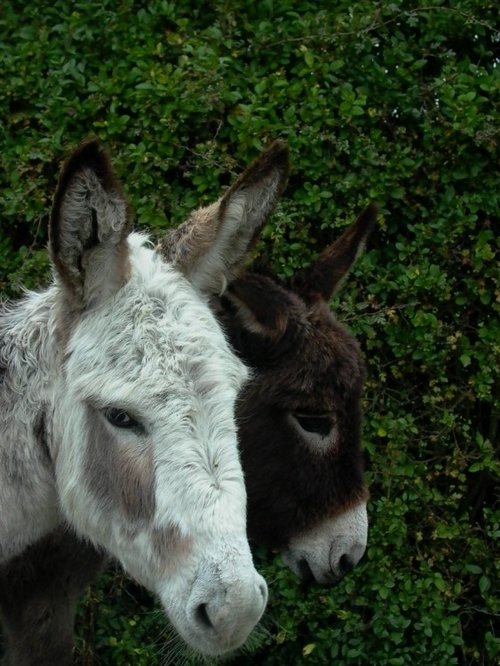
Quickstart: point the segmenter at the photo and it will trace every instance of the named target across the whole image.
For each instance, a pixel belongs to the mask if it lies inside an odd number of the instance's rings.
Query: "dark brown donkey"
[[[268,271],[250,271],[231,283],[225,295],[213,304],[233,346],[254,374],[241,397],[238,409],[239,437],[248,497],[248,533],[253,542],[280,549],[286,563],[303,578],[314,578],[319,584],[333,584],[359,561],[365,551],[367,535],[366,501],[368,492],[363,483],[360,441],[360,405],[364,368],[358,345],[352,335],[336,321],[329,308],[329,300],[357,258],[375,222],[375,209],[370,206],[308,269],[286,284]],[[71,663],[74,611],[79,594],[100,570],[104,557],[69,533],[61,530],[33,546],[0,571],[0,601],[9,666],[64,666]],[[242,176],[231,189],[236,193],[255,182],[263,165],[269,169],[267,150]],[[220,202],[192,215],[202,220],[220,213]],[[280,191],[268,193],[274,203]]]
[[[356,564],[364,553],[367,537],[366,505],[368,493],[363,481],[363,467],[360,443],[361,429],[360,403],[365,372],[359,347],[355,339],[334,317],[329,307],[329,300],[354,262],[374,225],[376,216],[375,207],[369,206],[335,243],[325,249],[310,268],[297,275],[289,284],[281,282],[272,273],[252,271],[232,283],[222,299],[218,316],[228,334],[233,347],[253,370],[252,381],[245,386],[237,407],[239,440],[248,498],[247,532],[255,542],[281,550],[285,562],[299,575],[325,585],[333,584]]]

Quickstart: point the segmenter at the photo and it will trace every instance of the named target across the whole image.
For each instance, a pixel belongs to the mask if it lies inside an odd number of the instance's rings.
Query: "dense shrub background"
[[[125,182],[140,224],[156,233],[181,221],[192,207],[214,199],[235,173],[275,136],[289,140],[295,166],[285,198],[265,233],[265,247],[280,274],[290,275],[351,220],[368,200],[377,200],[381,210],[379,230],[335,306],[361,341],[369,364],[364,438],[371,491],[369,548],[362,564],[334,590],[303,590],[278,560],[258,550],[256,557],[272,588],[266,630],[237,664],[433,664],[496,664],[500,654],[498,593],[500,514],[494,495],[500,469],[494,446],[498,435],[498,89],[498,4],[490,0],[418,3],[363,0],[230,0],[169,2],[28,0],[2,3],[0,15],[1,128],[0,145],[0,290],[10,297],[47,279],[45,246],[48,211],[60,160],[81,138],[94,133],[106,143]],[[89,592],[79,614],[77,654],[81,664],[156,664],[165,659],[161,618],[149,596],[114,570]]]

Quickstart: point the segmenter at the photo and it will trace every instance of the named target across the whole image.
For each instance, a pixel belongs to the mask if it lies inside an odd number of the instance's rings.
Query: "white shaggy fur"
[[[261,616],[267,599],[267,586],[254,569],[246,537],[246,497],[237,448],[233,406],[248,372],[230,349],[208,305],[200,275],[208,273],[193,266],[197,287],[148,247],[143,236],[132,234],[123,248],[126,224],[125,204],[116,191],[107,189],[87,164],[70,178],[59,209],[59,245],[54,257],[63,267],[51,288],[40,294],[31,293],[0,316],[0,563],[8,560],[65,520],[80,534],[115,556],[137,580],[158,593],[174,625],[192,646],[208,654],[219,654],[239,646]],[[127,430],[112,424],[106,416],[110,407],[126,411],[138,424]],[[248,246],[239,241],[231,262],[241,261]],[[238,222],[230,214],[232,228]],[[219,270],[212,256],[213,271]]]

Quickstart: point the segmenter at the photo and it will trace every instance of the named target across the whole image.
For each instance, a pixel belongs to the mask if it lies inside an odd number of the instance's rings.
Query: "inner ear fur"
[[[339,289],[354,264],[364,249],[366,242],[376,225],[377,209],[374,204],[369,204],[361,213],[355,222],[343,232],[341,236],[332,244],[325,248],[309,268],[303,270],[296,274],[292,281],[292,287],[309,303],[319,300],[329,301]]]
[[[286,185],[289,169],[289,149],[284,141],[276,141],[257,158],[217,202],[194,212],[185,223],[165,236],[160,245],[163,256],[185,274],[195,286],[208,293],[221,294],[225,288],[242,270],[248,253],[255,241],[261,228],[266,222]]]
[[[49,229],[49,248],[52,261],[59,279],[69,292],[84,306],[97,292],[108,291],[125,282],[128,269],[126,238],[131,229],[131,218],[127,202],[121,185],[115,175],[108,156],[96,140],[90,140],[83,143],[72,153],[62,169],[52,207]]]

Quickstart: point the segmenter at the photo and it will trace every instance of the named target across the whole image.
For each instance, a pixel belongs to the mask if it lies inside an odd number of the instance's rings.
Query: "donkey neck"
[[[13,407],[31,407],[33,419],[39,405],[50,399],[50,391],[51,385],[59,370],[60,365],[58,361],[59,353],[55,322],[55,318],[58,287],[52,286],[41,293],[30,292],[20,301],[12,305],[7,305],[0,315],[0,366],[3,370],[3,377],[1,399],[5,408],[0,418],[7,417],[9,412],[9,402]]]
[[[57,525],[60,521],[51,460],[48,454],[48,445],[46,427],[50,410],[52,384],[60,369],[54,320],[57,290],[54,286],[41,293],[30,293],[21,301],[11,306],[6,306],[0,314],[0,367],[1,371],[0,392],[0,562],[6,560],[22,551],[24,547]]]

